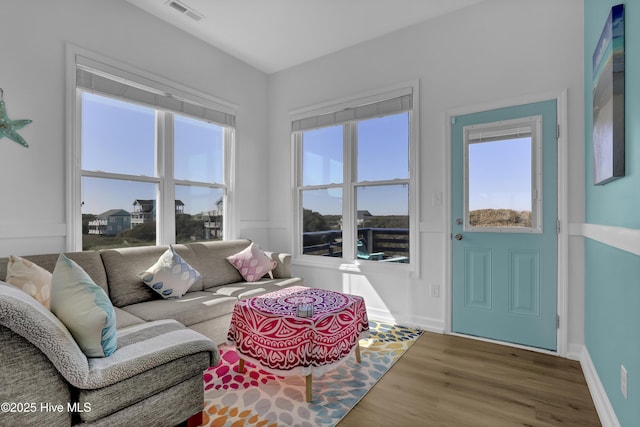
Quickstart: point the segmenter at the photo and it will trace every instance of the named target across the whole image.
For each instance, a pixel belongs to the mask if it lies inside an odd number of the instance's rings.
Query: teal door
[[[458,116],[452,119],[451,129],[452,295],[452,332],[556,351],[557,341],[557,134],[556,100],[530,104]]]

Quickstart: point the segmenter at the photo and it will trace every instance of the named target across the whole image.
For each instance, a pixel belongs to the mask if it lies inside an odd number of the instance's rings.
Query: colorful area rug
[[[204,374],[205,388],[204,425],[214,427],[238,427],[242,426],[271,427],[279,426],[326,427],[335,426],[363,397],[421,335],[421,331],[387,323],[370,321],[370,337],[360,340],[361,354],[361,364],[357,363],[353,354],[346,357],[338,367],[320,376],[313,376],[313,403],[305,402],[305,377],[296,375],[284,377],[271,374],[249,363],[244,364],[247,370],[242,376],[238,372],[238,355],[233,346],[222,345],[220,349],[222,362],[216,367],[210,369]]]

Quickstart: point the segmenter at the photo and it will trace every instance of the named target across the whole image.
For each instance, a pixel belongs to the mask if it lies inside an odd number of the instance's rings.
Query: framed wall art
[[[594,185],[602,185],[625,175],[625,122],[624,99],[625,93],[624,12],[624,4],[612,7],[593,55],[593,155]]]

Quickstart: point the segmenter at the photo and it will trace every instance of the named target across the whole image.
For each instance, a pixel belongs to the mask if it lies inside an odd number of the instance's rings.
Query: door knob
[[[463,238],[462,234],[458,233],[454,236],[455,239],[459,241],[463,239]]]

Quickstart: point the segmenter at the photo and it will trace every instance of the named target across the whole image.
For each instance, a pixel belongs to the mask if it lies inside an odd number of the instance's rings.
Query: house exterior
[[[131,214],[131,221],[132,227],[143,224],[155,221],[156,215],[156,204],[154,199],[136,199],[133,203],[133,210]],[[176,214],[180,214],[184,213],[184,203],[180,200],[175,200],[175,210]]]
[[[216,239],[222,239],[223,235],[223,212],[224,214],[223,198],[219,198],[215,203],[216,209],[213,211],[208,212],[208,221],[204,221],[205,235],[205,240]]]
[[[132,221],[131,223],[132,214],[122,209],[111,209],[97,216],[96,219],[88,223],[89,229],[88,234],[107,236],[114,236],[121,232],[132,228]]]

